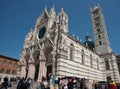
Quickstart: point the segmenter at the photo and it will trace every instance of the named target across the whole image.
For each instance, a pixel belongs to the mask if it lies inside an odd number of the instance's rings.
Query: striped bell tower
[[[111,49],[109,40],[106,28],[106,26],[103,13],[102,10],[99,5],[95,5],[95,7],[93,8],[91,8],[91,14],[92,22],[94,37],[95,45],[95,49],[98,54],[100,54],[111,53],[112,51],[112,49]]]
[[[105,22],[104,17],[102,10],[99,5],[95,5],[94,8],[91,8],[91,16],[93,29],[94,37],[95,49],[96,53],[98,53],[101,59],[100,63],[102,67],[100,69],[106,77],[106,81],[110,82],[112,80],[116,82],[120,82],[120,78],[119,74],[116,60],[116,55],[112,52],[112,48],[111,50],[109,39],[108,36]]]

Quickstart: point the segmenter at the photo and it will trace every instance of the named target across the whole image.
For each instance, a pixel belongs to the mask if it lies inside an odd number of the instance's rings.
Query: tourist
[[[111,81],[110,85],[110,89],[117,89],[116,86],[115,82]]]
[[[118,83],[116,84],[117,88],[118,89],[120,89],[120,83]]]
[[[4,82],[2,82],[2,86],[5,88],[2,89],[9,89],[7,88],[12,86],[11,85],[9,82],[7,77],[5,77],[4,80]]]
[[[43,83],[45,88],[43,89],[48,89],[48,83],[47,78],[44,78]]]
[[[45,87],[42,81],[40,83],[40,89],[45,89]]]
[[[50,89],[54,89],[55,87],[55,75],[52,75],[50,81]]]
[[[59,89],[58,86],[58,78],[56,76],[55,81],[55,89]]]
[[[28,89],[28,87],[24,78],[20,79],[20,80],[17,86],[17,89]]]

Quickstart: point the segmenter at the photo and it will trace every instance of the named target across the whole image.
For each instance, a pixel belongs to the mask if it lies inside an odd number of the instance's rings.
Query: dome
[[[85,38],[86,40],[87,41],[83,43],[84,45],[88,47],[92,50],[93,50],[95,46],[93,41],[92,41],[90,36],[88,34]]]
[[[92,50],[93,50],[95,46],[93,41],[88,41],[84,42],[84,45],[88,47]]]

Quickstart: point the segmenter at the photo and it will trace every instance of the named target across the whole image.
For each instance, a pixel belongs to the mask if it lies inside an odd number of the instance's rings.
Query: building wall
[[[120,55],[117,55],[117,62],[119,73],[120,75]]]
[[[92,51],[88,48],[83,45],[82,43],[75,41],[75,39],[71,39],[68,35],[64,35],[63,33],[64,44],[61,44],[61,49],[64,51],[59,51],[61,52],[58,54],[62,55],[57,59],[57,75],[60,76],[74,76],[82,78],[86,78],[92,81],[94,80],[99,81],[104,81],[106,80],[105,75],[101,73],[102,68],[100,64],[100,59],[99,55],[98,55]],[[70,54],[70,48],[72,43],[73,45],[73,52],[74,53]],[[82,63],[82,51],[84,51],[84,63]],[[73,58],[71,59],[70,55],[73,55]],[[64,52],[67,50],[67,53]]]
[[[17,64],[18,60],[17,59],[11,58],[6,56],[0,55],[0,77],[6,77],[4,76],[11,77],[17,75],[18,67],[18,62]]]

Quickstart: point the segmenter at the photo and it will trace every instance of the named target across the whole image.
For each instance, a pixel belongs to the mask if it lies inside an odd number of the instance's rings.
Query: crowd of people
[[[66,77],[58,78],[53,75],[52,77],[51,75],[51,78],[48,82],[47,80],[44,76],[41,82],[40,81],[40,86],[36,87],[36,89],[120,89],[120,84],[118,83],[112,82],[114,81],[109,82],[109,83],[104,81],[94,82],[95,81],[91,82],[87,79],[83,78],[71,77]]]
[[[17,89],[33,89],[34,80],[30,78],[26,79],[23,77],[24,78],[20,79],[17,85]]]
[[[36,89],[116,89],[120,89],[120,84],[118,83],[112,82],[114,81],[109,82],[109,83],[104,81],[94,82],[95,81],[91,82],[87,79],[83,78],[71,77],[65,77],[59,78],[54,75],[50,75],[50,77],[48,78],[43,76],[41,80],[40,82],[39,80],[39,85],[37,85]],[[7,88],[12,86],[12,84],[10,83],[15,82],[13,83],[17,85],[16,89],[34,89],[36,88],[33,88],[34,83],[34,79],[29,78],[25,79],[25,78],[18,79],[14,78],[12,78],[11,77],[10,82],[7,77],[5,77],[3,82],[1,83],[0,88],[1,89],[9,89]]]
[[[94,88],[95,89],[120,89],[120,83],[116,83],[112,81],[110,82],[101,81],[93,84]]]

